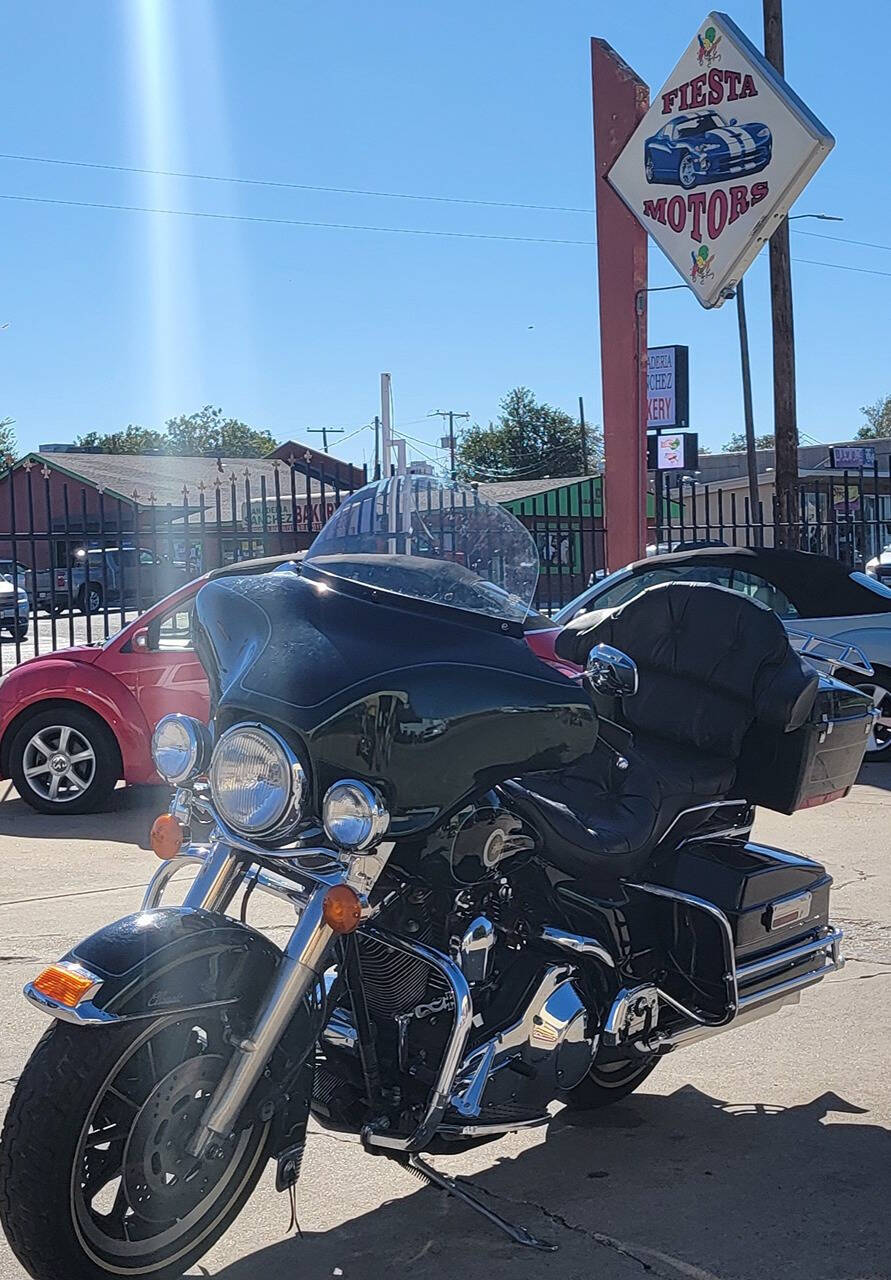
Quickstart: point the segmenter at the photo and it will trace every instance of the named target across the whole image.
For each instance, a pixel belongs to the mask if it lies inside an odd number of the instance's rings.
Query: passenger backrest
[[[634,658],[639,670],[639,693],[623,701],[623,721],[634,731],[737,760],[746,732],[755,721],[784,733],[798,727],[808,715],[817,692],[818,678],[793,651],[779,618],[764,606],[730,590],[706,584],[673,582],[651,587],[613,611],[584,615],[573,620],[557,639],[557,654],[583,666],[592,647],[600,643],[610,644]]]

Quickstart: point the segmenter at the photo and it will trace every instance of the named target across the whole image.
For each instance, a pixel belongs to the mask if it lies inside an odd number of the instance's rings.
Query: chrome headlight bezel
[[[152,760],[157,771],[170,785],[179,786],[207,770],[211,755],[211,738],[209,728],[196,718],[179,713],[173,713],[163,717],[154,728],[151,744]],[[183,753],[182,763],[176,768],[162,765],[162,751],[178,749],[171,744],[165,748],[161,740],[172,731],[182,736],[180,749]]]
[[[376,789],[359,780],[347,778],[340,780],[329,787],[323,800],[322,809],[323,827],[328,838],[340,848],[352,853],[359,852],[367,849],[383,837],[389,827],[390,815],[381,795]],[[348,796],[358,806],[359,814],[337,816],[333,812],[334,804]],[[343,822],[357,822],[362,824],[359,831],[349,838],[345,837]]]
[[[259,722],[240,722],[231,726],[222,733],[214,745],[208,772],[212,802],[220,818],[238,835],[257,841],[283,840],[296,830],[303,815],[303,804],[308,791],[307,775],[297,755],[281,734]],[[234,815],[227,802],[220,799],[219,770],[239,737],[258,737],[267,748],[271,747],[277,755],[283,776],[282,798],[272,817],[259,824],[245,820],[244,815]]]

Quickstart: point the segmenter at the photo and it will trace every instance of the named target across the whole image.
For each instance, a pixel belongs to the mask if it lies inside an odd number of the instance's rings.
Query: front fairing
[[[347,776],[378,786],[387,800],[394,836],[413,834],[432,828],[469,797],[519,773],[562,767],[592,748],[597,720],[585,691],[531,653],[518,624],[454,608],[424,604],[385,590],[343,580],[311,566],[300,575],[276,574],[208,583],[196,598],[196,646],[211,681],[217,731],[240,719],[251,718],[283,728],[310,768],[314,816],[329,785]]]

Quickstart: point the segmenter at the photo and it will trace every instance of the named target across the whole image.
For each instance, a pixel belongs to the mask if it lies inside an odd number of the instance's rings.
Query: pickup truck
[[[106,604],[145,608],[185,584],[191,577],[185,566],[165,559],[150,549],[126,545],[122,547],[79,549],[73,556],[71,565],[38,571],[35,575],[35,594],[37,607],[59,612],[74,608],[93,614],[100,612]]]

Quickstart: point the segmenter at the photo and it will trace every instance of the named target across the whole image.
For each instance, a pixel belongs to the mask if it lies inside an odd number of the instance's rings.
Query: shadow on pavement
[[[891,752],[889,752],[888,763],[863,764],[857,780],[858,785],[870,786],[887,791],[891,791]]]
[[[868,1114],[864,1109],[829,1092],[801,1106],[729,1105],[687,1086],[668,1097],[642,1094],[597,1113],[560,1113],[550,1125],[546,1141],[512,1158],[498,1157],[498,1143],[491,1147],[492,1166],[471,1180],[491,1208],[561,1246],[552,1255],[517,1247],[465,1206],[430,1187],[325,1232],[282,1241],[213,1273],[218,1280],[280,1280],[341,1274],[351,1280],[380,1280],[383,1275],[410,1274],[414,1280],[445,1275],[533,1277],[630,1277],[642,1274],[710,1280],[736,1277],[793,1280],[874,1280],[889,1276],[886,1223],[891,1134],[880,1126],[845,1119]],[[366,1155],[362,1177],[375,1180],[378,1160]],[[455,1156],[432,1159],[441,1170],[457,1172]],[[298,1206],[312,1203],[312,1185],[298,1186]],[[250,1207],[236,1230],[250,1232]]]
[[[130,843],[143,849],[149,849],[149,834],[152,822],[158,813],[165,811],[169,802],[170,788],[159,786],[131,786],[116,788],[107,811],[79,815],[67,813],[49,815],[36,812],[14,793],[0,807],[0,836],[66,841],[82,839]],[[4,792],[9,783],[1,783]]]

